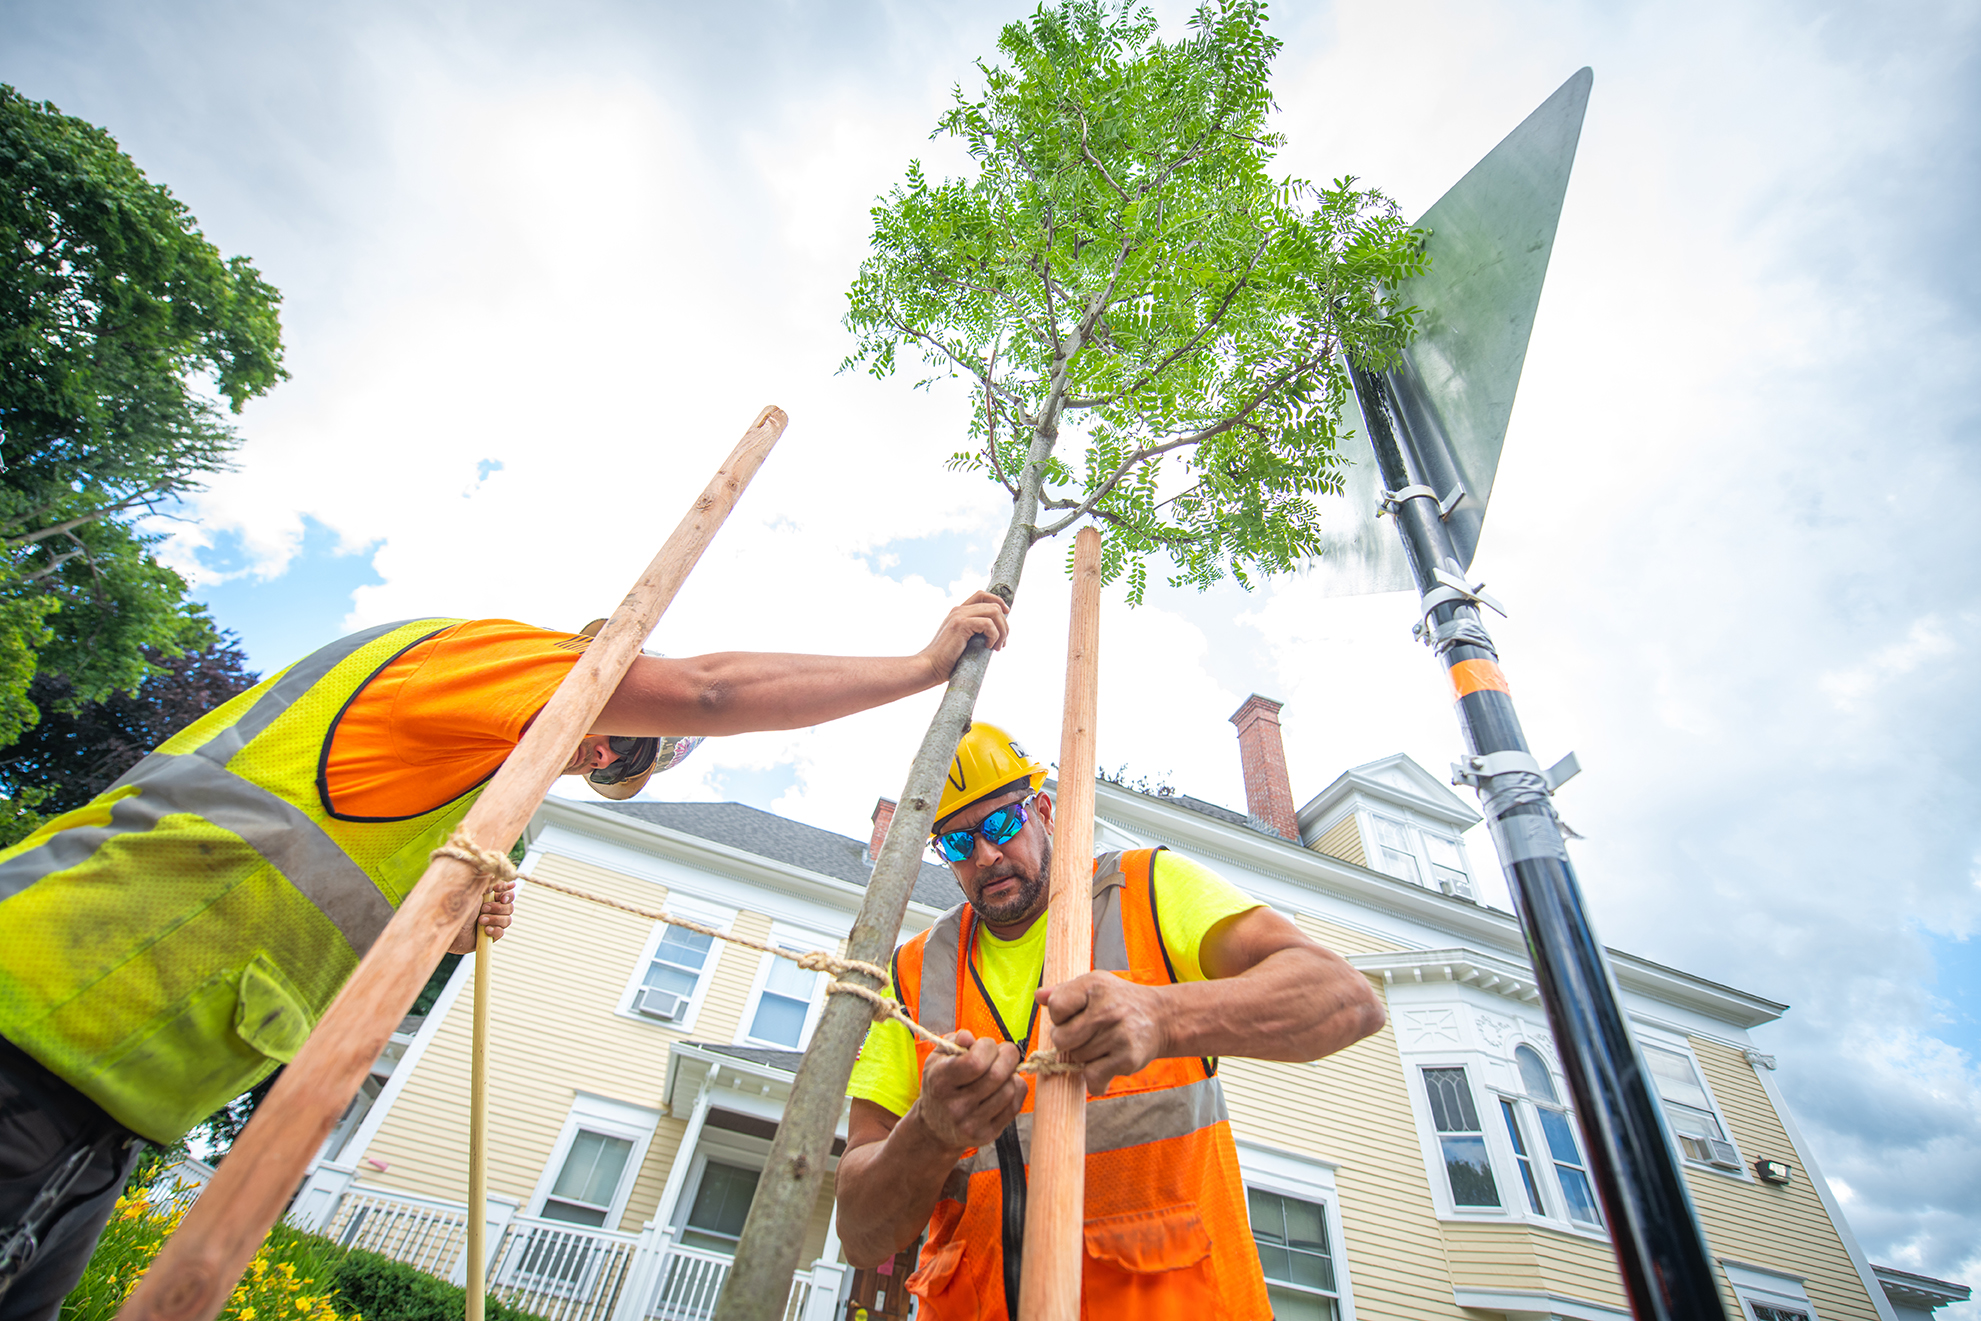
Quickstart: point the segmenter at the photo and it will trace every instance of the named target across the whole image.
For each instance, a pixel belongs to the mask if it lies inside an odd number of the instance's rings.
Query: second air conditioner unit
[[[686,998],[675,992],[654,987],[640,987],[635,996],[632,1007],[637,1013],[660,1020],[675,1021],[680,1017],[687,1003]]]

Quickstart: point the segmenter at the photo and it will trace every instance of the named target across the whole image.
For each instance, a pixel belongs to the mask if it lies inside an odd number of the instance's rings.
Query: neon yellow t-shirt
[[[1206,980],[1200,965],[1200,947],[1205,934],[1220,921],[1262,906],[1208,868],[1166,849],[1155,856],[1154,881],[1161,934],[1179,982]],[[992,1004],[1011,1034],[1022,1037],[1031,1019],[1034,992],[1041,982],[1048,919],[1043,917],[1021,936],[1006,942],[977,923],[977,969]],[[920,1093],[920,1071],[911,1034],[899,1022],[887,1021],[872,1026],[847,1086],[849,1097],[870,1101],[898,1116],[905,1115]]]

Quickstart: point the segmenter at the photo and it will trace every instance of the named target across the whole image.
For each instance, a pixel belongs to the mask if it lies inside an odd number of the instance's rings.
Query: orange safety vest
[[[1272,1315],[1248,1218],[1245,1191],[1214,1059],[1169,1058],[1111,1082],[1106,1094],[1089,1100],[1086,1125],[1085,1244],[1081,1316],[1142,1321],[1255,1321]],[[905,1286],[921,1298],[925,1321],[968,1321],[1007,1316],[1002,1261],[1003,1195],[996,1153],[984,1147],[966,1152],[941,1190],[917,1269]],[[895,995],[921,1025],[940,1035],[962,1028],[996,1040],[1005,1035],[959,950],[975,952],[975,916],[966,903],[951,910],[896,952]],[[1170,985],[1177,981],[1157,921],[1152,849],[1104,856],[1095,863],[1093,967],[1144,985]],[[1026,1098],[1016,1124],[1028,1163],[1035,1079],[1026,1075]],[[934,1047],[917,1042],[918,1064],[925,1067]],[[1036,1048],[1036,1017],[1024,1051]]]

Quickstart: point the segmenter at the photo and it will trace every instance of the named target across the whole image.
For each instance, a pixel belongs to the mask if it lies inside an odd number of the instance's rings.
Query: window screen
[[[681,1241],[683,1245],[734,1253],[761,1172],[709,1160],[706,1164],[688,1214]]]

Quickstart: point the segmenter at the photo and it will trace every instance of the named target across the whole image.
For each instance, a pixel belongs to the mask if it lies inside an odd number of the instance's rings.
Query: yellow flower
[[[256,1313],[256,1309],[251,1306],[247,1306],[240,1309],[237,1315],[239,1321],[255,1321]]]

